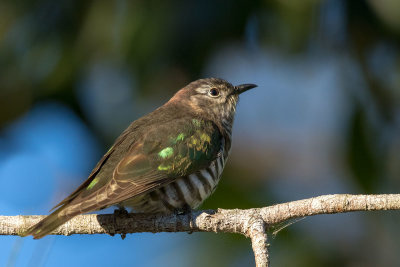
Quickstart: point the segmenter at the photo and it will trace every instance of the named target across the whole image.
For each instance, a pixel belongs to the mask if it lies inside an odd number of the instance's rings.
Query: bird
[[[87,179],[73,192],[53,208],[53,212],[21,234],[21,236],[33,235],[34,239],[39,239],[49,234],[58,227],[77,215],[99,210],[112,206],[123,208],[131,208],[134,212],[145,213],[162,213],[167,214],[194,209],[213,193],[217,186],[231,149],[233,123],[240,94],[258,86],[254,84],[243,84],[235,86],[225,80],[217,78],[206,78],[193,81],[181,89],[166,103],[152,112],[132,122],[95,166]]]

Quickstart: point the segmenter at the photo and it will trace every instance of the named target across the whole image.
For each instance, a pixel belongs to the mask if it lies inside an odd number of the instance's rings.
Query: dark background
[[[86,1],[60,0],[25,1],[1,0],[0,8],[0,215],[45,214],[85,179],[97,161],[123,129],[131,122],[167,101],[177,90],[193,80],[204,77],[221,77],[233,83],[257,83],[259,87],[243,95],[237,111],[232,153],[218,190],[201,208],[251,208],[331,193],[397,193],[400,183],[400,2],[395,0],[348,1],[341,0],[269,1],[123,1]],[[50,236],[38,241],[6,236],[0,238],[0,266],[252,266],[254,262],[249,240],[237,235],[204,233],[180,234],[131,234],[123,241],[117,236]],[[398,212],[375,212],[319,216],[305,219],[286,228],[271,240],[271,257],[273,266],[400,266],[400,216]]]

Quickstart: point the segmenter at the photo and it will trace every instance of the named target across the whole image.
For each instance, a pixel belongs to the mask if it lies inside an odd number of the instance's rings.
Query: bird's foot
[[[188,215],[189,219],[189,222],[190,226],[193,226],[193,219],[192,212],[193,210],[189,205],[185,204],[182,208],[178,208],[174,210],[174,214],[177,215]],[[193,233],[193,231],[189,231],[186,233],[191,234]]]
[[[182,215],[191,214],[191,213],[193,210],[189,205],[185,204],[184,206],[180,208],[176,208],[174,211],[174,214],[178,215]]]
[[[127,214],[128,216],[128,211],[123,207],[119,207],[119,208],[114,210],[114,216],[122,217],[126,217]]]
[[[128,211],[123,207],[119,207],[119,208],[114,210],[114,222],[116,233],[118,229],[117,225],[117,219],[120,218],[126,218],[128,214]],[[121,238],[123,241],[126,237],[126,233],[120,233]],[[113,236],[116,234],[112,233],[111,236]]]

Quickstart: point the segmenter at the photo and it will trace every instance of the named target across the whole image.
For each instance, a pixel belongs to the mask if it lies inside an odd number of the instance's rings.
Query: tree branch
[[[241,210],[226,210],[220,209],[216,211],[211,210],[195,211],[189,214],[178,215],[142,214],[130,214],[115,216],[111,214],[103,215],[90,214],[77,216],[54,231],[53,235],[92,234],[120,234],[144,232],[216,232],[239,233],[251,238],[253,250],[255,255],[257,267],[268,266],[269,261],[267,231],[272,225],[284,222],[291,219],[322,214],[328,214],[358,211],[387,210],[400,210],[400,194],[372,195],[341,195],[327,195],[260,208]],[[17,235],[46,216],[0,216],[0,235]]]
[[[269,266],[269,257],[267,231],[265,223],[262,220],[258,219],[258,220],[252,223],[252,225],[249,230],[249,237],[251,238],[252,246],[253,251],[255,256],[256,267],[264,267]]]

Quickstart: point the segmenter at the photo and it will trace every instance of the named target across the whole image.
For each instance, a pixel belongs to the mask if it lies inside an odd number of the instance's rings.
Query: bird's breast
[[[124,206],[132,207],[136,212],[157,212],[170,213],[183,208],[187,205],[192,208],[196,208],[213,193],[217,186],[226,162],[227,157],[225,153],[220,153],[220,156],[215,160],[206,168],[186,176],[176,179],[175,181],[157,189],[144,195],[130,199],[121,204]]]

